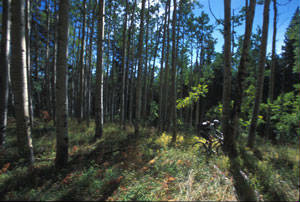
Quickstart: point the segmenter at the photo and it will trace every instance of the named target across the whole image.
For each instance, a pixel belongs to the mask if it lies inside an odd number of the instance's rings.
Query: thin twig
[[[209,8],[210,11],[213,16],[218,24],[222,24],[223,26],[223,23],[220,19],[216,18],[213,12],[212,11],[210,3],[210,0],[208,0]]]

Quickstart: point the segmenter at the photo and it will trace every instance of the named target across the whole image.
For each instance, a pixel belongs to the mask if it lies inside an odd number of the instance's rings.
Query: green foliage
[[[157,103],[154,101],[153,100],[150,104],[150,112],[149,121],[152,122],[158,118],[159,117],[158,112],[159,107]]]
[[[241,107],[241,111],[243,114],[243,119],[249,119],[248,117],[251,115],[253,106],[254,106],[255,94],[256,90],[254,85],[250,84],[248,87],[244,92],[243,102]]]
[[[191,105],[192,103],[197,102],[200,97],[205,97],[208,91],[207,85],[203,85],[199,84],[198,86],[192,87],[192,91],[190,93],[189,91],[189,96],[183,99],[179,98],[178,100],[177,98],[177,109],[185,108],[186,107]]]
[[[121,141],[126,141],[127,136],[133,134],[133,129],[127,126],[125,131],[115,124],[105,124],[103,138],[94,144],[84,139],[92,140],[89,134],[94,128],[94,122],[90,122],[93,129],[84,127],[70,120],[70,134],[75,137],[70,137],[70,165],[62,170],[54,170],[55,147],[48,145],[47,141],[54,143],[55,136],[52,130],[41,134],[35,129],[33,138],[36,146],[37,157],[34,172],[30,172],[28,166],[21,160],[14,159],[16,137],[9,135],[15,131],[10,126],[8,130],[9,134],[8,145],[11,147],[4,160],[0,159],[0,169],[2,173],[0,177],[0,200],[40,200],[44,201],[53,200],[98,200],[104,198],[108,200],[176,200],[180,201],[203,200],[236,200],[233,185],[233,180],[229,172],[230,167],[229,158],[223,155],[218,155],[206,161],[205,155],[197,152],[198,147],[190,146],[200,138],[190,133],[186,134],[178,133],[177,140],[175,147],[168,147],[172,135],[165,132],[159,137],[153,128],[141,128],[141,136],[131,154],[128,150],[115,155],[111,154],[105,157],[106,163],[99,163],[98,159],[100,155],[97,145],[114,145]],[[248,159],[257,171],[249,175],[252,183],[263,195],[263,199],[272,199],[273,192],[267,190],[277,190],[282,195],[294,198],[297,193],[295,188],[298,184],[299,174],[299,149],[293,147],[273,146],[269,144],[265,145],[259,139],[258,146],[263,153],[263,160],[259,161],[254,157],[255,153],[247,148]],[[221,111],[223,105],[219,104],[214,110]],[[285,181],[282,187],[277,188],[281,180]],[[13,161],[10,166],[5,166],[9,159]],[[238,158],[238,164],[242,164],[242,160]],[[133,147],[129,141],[127,147]],[[124,154],[127,159],[120,159]],[[138,157],[143,160],[138,161]]]
[[[290,24],[286,33],[288,40],[292,41],[293,50],[294,56],[294,63],[293,70],[295,73],[299,73],[300,71],[300,54],[299,56],[300,48],[300,37],[299,33],[300,29],[300,15],[299,8],[297,8],[297,9]]]
[[[220,102],[217,106],[213,107],[212,107],[207,111],[206,116],[208,120],[213,119],[217,117],[222,117],[222,114],[223,106]]]
[[[249,175],[250,182],[260,194],[260,200],[295,200],[299,198],[297,184],[298,182],[294,183],[295,179],[299,180],[299,154],[299,150],[296,148],[284,146],[274,146],[270,144],[265,144],[261,141],[257,141],[258,143],[256,151],[252,151],[249,147],[241,148],[242,164],[241,164],[243,169],[248,171]],[[289,163],[289,165],[285,165],[288,163],[282,163],[286,159]],[[261,153],[260,158],[257,158],[257,153]],[[293,156],[292,158],[288,157],[292,154]],[[298,171],[294,173],[294,169]],[[294,168],[295,165],[298,168]]]
[[[267,114],[268,109],[270,109],[270,115],[271,123],[274,127],[275,131],[280,134],[281,141],[282,139],[287,140],[291,139],[292,140],[296,140],[298,136],[299,138],[300,132],[299,124],[300,118],[300,108],[299,104],[300,100],[300,96],[295,94],[294,92],[291,92],[280,95],[277,98],[272,105],[268,100],[268,103],[262,103],[261,106],[261,113]]]

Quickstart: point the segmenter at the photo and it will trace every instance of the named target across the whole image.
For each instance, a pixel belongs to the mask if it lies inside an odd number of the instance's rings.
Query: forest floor
[[[16,148],[15,125],[14,120],[10,120],[8,126],[6,148],[0,151],[0,200],[106,200],[110,201],[121,200],[150,200],[155,201],[159,200],[178,201],[208,200],[213,201],[232,201],[240,199],[234,176],[230,173],[230,160],[223,154],[215,155],[207,159],[204,154],[199,154],[196,146],[192,147],[193,143],[200,139],[195,134],[179,132],[176,144],[172,147],[168,147],[172,136],[166,133],[159,134],[155,128],[148,127],[142,128],[139,137],[134,137],[134,128],[128,125],[124,131],[116,124],[105,124],[103,138],[94,141],[94,122],[88,128],[85,123],[79,124],[75,121],[69,120],[69,162],[66,168],[59,170],[54,169],[55,149],[55,130],[52,123],[47,124],[37,122],[32,132],[36,161],[33,169],[29,169],[24,159],[18,157]],[[241,156],[238,161],[249,186],[253,189],[257,200],[288,200],[295,201],[299,199],[299,145],[280,145],[264,144],[262,140],[258,139],[257,149],[253,151],[247,148],[240,151]],[[245,148],[244,143],[239,143],[240,148]],[[240,142],[244,141],[242,135]]]

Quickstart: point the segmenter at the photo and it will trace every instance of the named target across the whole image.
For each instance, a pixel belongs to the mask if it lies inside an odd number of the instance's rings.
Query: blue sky
[[[277,7],[278,12],[277,25],[276,50],[277,54],[281,52],[281,47],[283,44],[284,39],[284,35],[289,24],[294,14],[298,5],[300,7],[300,0],[277,0],[277,3],[282,4]],[[224,19],[224,0],[210,0],[211,8],[215,16],[219,19]],[[255,31],[258,26],[262,27],[263,19],[263,5],[256,5],[255,15],[253,28],[252,32],[256,32]],[[271,0],[270,9],[269,26],[268,41],[267,52],[269,53],[271,52],[273,27],[273,5]],[[209,16],[213,25],[216,21],[209,10],[208,0],[198,0],[203,6],[203,8],[195,10],[195,14],[200,13],[203,9]],[[222,47],[224,43],[223,37],[220,32],[216,29],[214,32],[214,36],[218,41],[216,45],[216,52],[222,52]],[[236,15],[240,9],[245,5],[245,0],[231,0],[231,6],[234,11]],[[244,24],[236,29],[239,36],[244,34]]]

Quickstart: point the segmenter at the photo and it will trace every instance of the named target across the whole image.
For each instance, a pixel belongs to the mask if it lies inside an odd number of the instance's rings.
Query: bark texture
[[[145,1],[147,0],[142,0],[142,7],[140,17],[141,21],[140,22],[139,44],[138,45],[138,57],[137,55],[138,61],[138,72],[136,90],[136,102],[135,121],[134,123],[135,127],[135,134],[138,135],[139,133],[139,128],[141,116],[141,99],[142,89],[141,82],[143,61],[142,55],[143,51],[143,45],[144,27],[144,19]]]
[[[248,145],[251,149],[254,145],[255,141],[255,135],[259,111],[259,107],[261,100],[263,91],[264,75],[265,66],[266,60],[266,49],[268,37],[269,16],[269,10],[270,0],[265,0],[264,2],[263,23],[262,34],[260,52],[258,76],[256,87],[255,100],[250,127],[249,130],[248,141]]]
[[[17,125],[17,142],[20,155],[24,157],[29,160],[32,165],[34,162],[33,148],[31,134],[29,111],[28,92],[27,78],[26,55],[25,26],[25,13],[24,0],[13,0],[11,5],[12,9],[12,23],[11,27],[12,49],[12,56],[11,71],[12,87],[14,95],[15,101],[16,127]]]
[[[172,82],[171,87],[172,85],[171,91],[172,109],[171,107],[172,134],[172,142],[175,143],[176,141],[176,118],[176,58],[177,60],[176,53],[176,28],[177,18],[176,14],[177,8],[177,4],[176,0],[174,0],[174,7],[172,25]]]
[[[102,67],[103,63],[102,59],[103,55],[103,48],[104,28],[104,10],[105,0],[100,0],[99,3],[98,23],[97,26],[98,32],[97,39],[98,37],[97,48],[97,57],[96,78],[96,94],[95,101],[96,117],[96,121],[95,119],[96,124],[95,137],[97,138],[101,138],[103,133],[103,78]]]
[[[245,30],[244,38],[243,42],[242,53],[238,70],[237,81],[237,86],[236,95],[234,100],[233,117],[234,129],[233,133],[232,133],[234,137],[232,138],[235,139],[239,134],[239,121],[241,110],[242,101],[244,88],[243,83],[245,79],[246,69],[248,63],[249,57],[249,52],[251,40],[250,41],[251,37],[253,22],[255,10],[256,0],[250,0],[250,5],[247,9],[246,23]]]
[[[57,61],[56,76],[57,80],[56,91],[56,122],[57,120],[56,127],[56,153],[55,166],[58,168],[62,168],[67,164],[68,160],[68,116],[67,109],[68,111],[67,89],[67,57],[68,37],[69,15],[69,0],[61,0],[59,3],[59,9],[58,32],[58,38]]]
[[[9,74],[8,76],[9,68],[9,62],[10,40],[10,15],[9,10],[11,2],[10,0],[5,0],[3,1],[2,20],[2,35],[0,47],[0,64],[1,62],[0,70],[1,74],[0,75],[0,146],[3,146],[5,141],[6,130],[7,122],[7,117],[8,95],[8,80]]]

